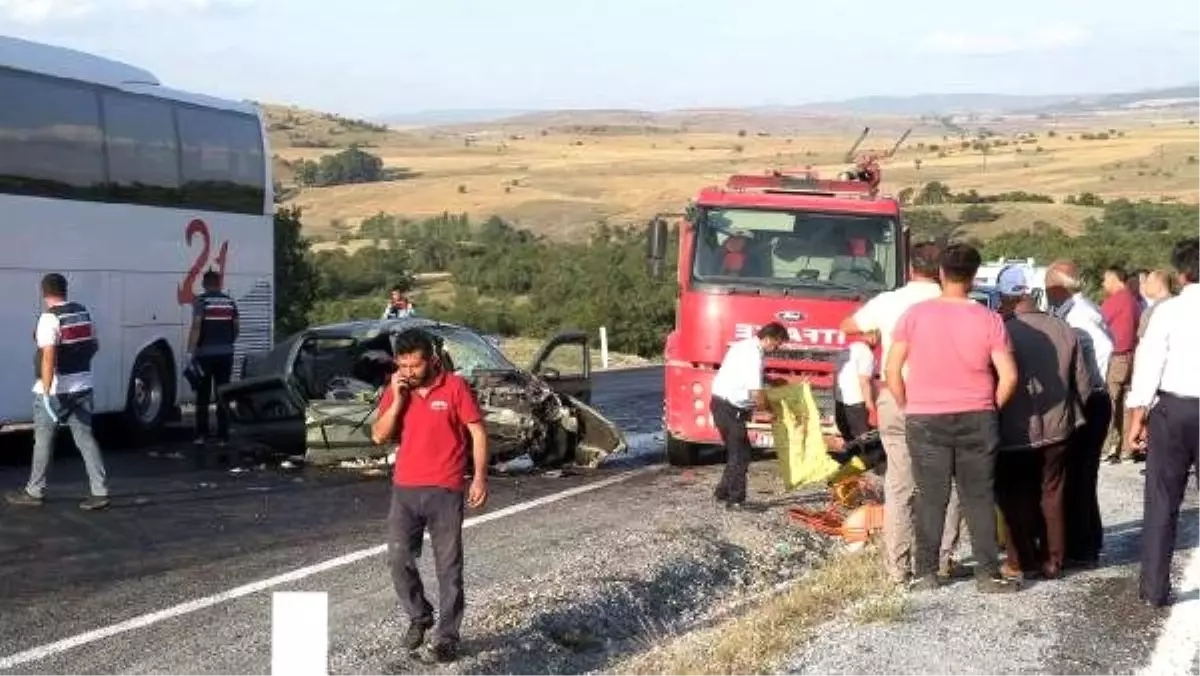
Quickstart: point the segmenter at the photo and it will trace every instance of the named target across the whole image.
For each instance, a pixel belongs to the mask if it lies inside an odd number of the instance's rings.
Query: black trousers
[[[436,487],[393,487],[388,522],[388,556],[394,588],[404,610],[412,623],[434,626],[433,609],[426,597],[417,562],[422,552],[425,532],[427,528],[432,544],[439,598],[437,622],[434,631],[435,642],[458,642],[464,612],[462,528],[465,508],[465,496],[463,492]]]
[[[1103,546],[1103,528],[1097,496],[1098,474],[1112,413],[1111,399],[1106,391],[1098,390],[1091,393],[1084,406],[1085,424],[1076,430],[1067,452],[1063,493],[1063,504],[1065,539],[1065,558],[1070,561],[1092,563],[1097,561]]]
[[[747,488],[747,477],[752,451],[746,424],[750,418],[750,411],[738,408],[727,401],[718,397],[711,397],[710,408],[713,419],[727,452],[726,464],[720,480],[714,492],[716,499],[730,503],[745,503]]]
[[[999,452],[996,467],[996,500],[1003,514],[1007,528],[1006,549],[1010,566],[1024,571],[1042,571],[1044,565],[1057,572],[1063,565],[1065,531],[1063,515],[1063,488],[1068,445],[1064,442],[1033,449],[1007,450]]]
[[[997,575],[999,569],[994,488],[999,431],[997,414],[993,411],[941,414],[907,414],[906,419],[906,438],[911,458],[915,490],[915,525],[914,574],[917,578],[936,574],[939,566],[939,553],[952,479],[956,486],[971,538],[974,557],[978,563],[975,575],[982,577]]]
[[[869,415],[865,404],[858,404],[848,405],[841,402],[835,402],[835,423],[842,437],[847,441],[862,436],[870,430]]]
[[[1156,605],[1166,604],[1169,594],[1171,565],[1173,557],[1180,506],[1191,469],[1198,463],[1198,437],[1200,433],[1200,399],[1160,392],[1158,403],[1149,411],[1148,428],[1149,451],[1146,457],[1146,474],[1139,588],[1142,598]]]
[[[195,430],[197,438],[205,438],[208,434],[209,405],[216,397],[216,389],[230,382],[233,364],[233,355],[205,356],[196,357],[196,362],[203,372],[196,395]],[[222,440],[228,440],[228,410],[218,400],[217,411],[217,437]]]

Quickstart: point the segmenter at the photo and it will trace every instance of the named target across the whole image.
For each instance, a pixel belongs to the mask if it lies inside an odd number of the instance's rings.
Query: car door
[[[219,395],[229,408],[231,426],[240,437],[266,445],[281,453],[302,455],[311,464],[330,464],[345,459],[379,454],[370,439],[370,429],[376,414],[373,392],[337,392],[336,380],[349,378],[358,340],[351,336],[301,334],[283,355],[273,355],[270,370],[221,388]]]
[[[590,403],[592,390],[589,336],[582,331],[570,330],[558,334],[546,342],[535,355],[528,370],[532,374],[542,380],[555,391],[575,398],[586,403]]]

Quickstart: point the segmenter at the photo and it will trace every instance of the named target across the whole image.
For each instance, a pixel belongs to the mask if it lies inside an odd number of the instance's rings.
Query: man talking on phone
[[[465,506],[482,507],[487,499],[488,448],[481,412],[467,381],[445,369],[437,356],[431,336],[419,330],[408,330],[395,337],[395,371],[381,395],[378,417],[372,428],[372,440],[380,446],[398,439],[388,524],[388,554],[394,587],[410,623],[404,638],[404,647],[411,652],[423,645],[426,631],[433,627],[432,655],[438,662],[450,662],[457,658],[460,628],[464,611],[462,530]],[[435,627],[432,607],[426,598],[417,566],[427,528],[431,539],[439,592],[439,610]],[[474,472],[468,487],[465,476],[469,437]]]

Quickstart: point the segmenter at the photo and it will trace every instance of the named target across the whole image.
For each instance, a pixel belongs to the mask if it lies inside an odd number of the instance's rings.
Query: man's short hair
[[[1129,274],[1123,267],[1116,265],[1110,265],[1105,268],[1104,272],[1107,274],[1112,274],[1120,283],[1127,283],[1129,279]]]
[[[1192,237],[1177,242],[1173,249],[1171,257],[1172,265],[1178,272],[1182,276],[1190,283],[1198,283],[1200,275],[1200,260],[1200,237]]]
[[[419,353],[428,360],[434,356],[434,341],[426,332],[419,329],[409,329],[395,336],[394,345],[394,352],[395,356]]]
[[[941,252],[940,248],[935,242],[926,241],[911,245],[910,262],[910,268],[916,272],[927,278],[936,279],[939,273],[939,260]]]
[[[759,329],[756,336],[760,339],[773,339],[784,343],[788,338],[788,333],[785,327],[778,322],[770,322]]]
[[[955,243],[947,246],[942,252],[940,258],[940,269],[943,276],[947,281],[968,284],[972,283],[978,270],[982,263],[982,258],[978,250],[969,244],[961,243]]]
[[[1161,284],[1168,295],[1175,295],[1176,291],[1176,278],[1169,270],[1157,268],[1147,272],[1147,280],[1155,279]]]
[[[48,273],[41,279],[41,289],[44,297],[66,297],[68,289],[68,284],[66,279],[62,274],[56,273]]]
[[[221,273],[210,269],[205,272],[202,278],[202,283],[204,287],[218,287],[221,283]]]

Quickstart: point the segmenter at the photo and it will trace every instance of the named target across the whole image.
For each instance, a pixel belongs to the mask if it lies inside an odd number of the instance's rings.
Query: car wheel
[[[691,466],[697,464],[699,457],[699,445],[681,440],[668,435],[666,445],[666,451],[668,463],[673,466]]]
[[[155,436],[161,431],[174,406],[175,390],[173,374],[167,358],[160,349],[150,348],[138,355],[130,376],[125,412],[125,416],[131,432],[139,439],[147,439]]]

